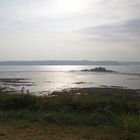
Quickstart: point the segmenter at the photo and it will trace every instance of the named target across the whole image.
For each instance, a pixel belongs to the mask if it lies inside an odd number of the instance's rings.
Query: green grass
[[[33,123],[36,122],[44,126],[51,123],[52,124],[68,125],[76,127],[90,127],[95,129],[96,133],[101,133],[104,137],[106,133],[108,137],[114,135],[116,139],[137,139],[140,135],[140,100],[139,96],[135,96],[128,94],[123,89],[123,94],[97,94],[93,92],[93,94],[83,94],[79,95],[73,94],[68,94],[69,92],[52,96],[41,96],[37,97],[30,94],[11,94],[6,92],[0,91],[0,122],[11,121],[21,121]]]

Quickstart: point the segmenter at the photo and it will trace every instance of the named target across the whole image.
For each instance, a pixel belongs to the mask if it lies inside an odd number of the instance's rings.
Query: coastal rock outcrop
[[[93,69],[85,69],[80,71],[86,71],[93,72],[91,71],[96,72],[115,72],[111,70],[107,70],[106,68],[102,67],[97,67]]]

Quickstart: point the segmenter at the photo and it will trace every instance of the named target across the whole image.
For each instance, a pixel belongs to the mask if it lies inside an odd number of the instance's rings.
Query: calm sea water
[[[133,89],[140,89],[140,76],[136,75],[122,74],[102,73],[96,72],[82,72],[79,70],[95,68],[100,66],[0,66],[0,80],[1,78],[0,85],[2,87],[8,87],[13,89],[20,90],[23,86],[24,88],[34,92],[49,91],[51,91],[77,87],[79,88],[86,87],[90,87],[111,86],[119,86],[128,88]],[[102,66],[108,69],[124,73],[135,73],[140,74],[140,65],[122,65],[120,66]],[[26,79],[26,80],[20,83],[9,82],[3,83],[2,79],[5,78],[22,78]]]

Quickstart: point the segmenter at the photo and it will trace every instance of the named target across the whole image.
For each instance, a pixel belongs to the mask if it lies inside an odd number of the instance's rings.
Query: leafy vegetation
[[[0,122],[11,121],[25,121],[31,123],[38,123],[44,126],[48,124],[69,125],[75,127],[85,127],[94,128],[94,131],[103,135],[107,134],[110,139],[113,133],[116,137],[111,139],[139,139],[140,135],[140,101],[139,94],[133,91],[123,90],[120,89],[118,94],[116,94],[118,90],[109,89],[110,94],[103,94],[102,90],[106,90],[107,89],[95,90],[90,89],[90,92],[83,93],[79,94],[74,94],[78,91],[64,91],[61,93],[54,93],[50,96],[36,96],[29,94],[17,93],[19,94],[11,94],[7,92],[1,91],[0,94]],[[86,137],[92,137],[93,132]],[[101,94],[97,93],[101,91]],[[98,138],[103,140],[104,138]],[[83,88],[82,92],[85,90]],[[95,137],[95,132],[94,135]]]

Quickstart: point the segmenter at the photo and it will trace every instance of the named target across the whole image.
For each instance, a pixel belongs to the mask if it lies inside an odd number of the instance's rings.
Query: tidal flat
[[[138,90],[125,89],[111,88],[74,88],[57,92],[56,91],[48,95],[40,96],[36,96],[29,93],[31,92],[25,93],[21,92],[17,93],[12,93],[8,91],[1,89],[0,90],[0,140],[6,140],[8,139],[13,140],[18,139],[29,140],[27,139],[34,140],[60,140],[78,140],[76,139],[84,140],[88,139],[95,140],[126,140],[131,139],[138,140],[140,136],[140,91]]]

